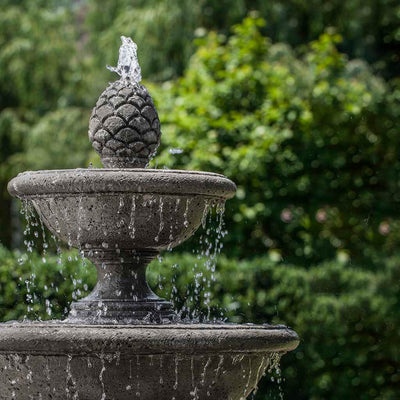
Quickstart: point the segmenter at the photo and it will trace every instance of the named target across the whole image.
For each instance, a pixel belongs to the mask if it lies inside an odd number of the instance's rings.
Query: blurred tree
[[[158,162],[172,168],[190,168],[225,173],[238,184],[237,198],[229,203],[227,221],[230,233],[226,243],[236,256],[245,257],[271,250],[297,263],[307,264],[336,256],[369,259],[369,248],[379,248],[394,239],[389,229],[379,229],[381,223],[398,220],[400,158],[395,121],[399,116],[399,92],[372,74],[367,65],[360,61],[350,61],[334,46],[342,40],[339,35],[328,31],[310,45],[301,58],[297,58],[288,45],[274,44],[260,33],[265,21],[251,16],[235,27],[229,39],[213,32],[199,42],[199,47],[182,79],[152,89],[158,106],[164,134]],[[169,154],[170,147],[182,147],[182,154]]]
[[[114,63],[116,57],[115,48],[119,42],[120,34],[131,36],[139,43],[139,55],[143,66],[144,76],[159,80],[163,80],[182,74],[191,54],[194,52],[193,39],[207,30],[216,30],[223,34],[228,34],[231,26],[239,22],[252,10],[257,10],[268,23],[263,28],[263,33],[276,41],[282,41],[294,46],[304,44],[316,39],[329,27],[334,26],[344,39],[339,48],[351,57],[361,58],[371,63],[386,77],[400,76],[400,3],[396,0],[310,0],[165,0],[137,0],[133,2],[129,0],[118,0],[106,3],[99,0],[89,0],[87,19],[91,43],[101,62]]]
[[[49,9],[49,1],[41,1],[39,6],[34,2],[30,2],[22,7],[12,6],[5,8],[0,15],[0,66],[1,70],[0,79],[0,109],[8,107],[18,107],[41,113],[60,106],[79,103],[82,92],[77,90],[82,78],[77,67],[76,47],[77,39],[73,16],[67,9],[61,8]]]
[[[29,169],[33,170],[46,169],[60,169],[82,167],[87,167],[89,163],[89,155],[92,149],[91,144],[87,136],[87,130],[90,111],[80,108],[69,107],[46,113],[36,124],[32,126],[24,142],[24,151],[9,157],[8,163],[12,176],[21,171]]]
[[[39,123],[41,117],[54,110],[72,105],[79,106],[86,105],[85,99],[88,95],[82,84],[84,71],[86,64],[78,59],[78,39],[74,16],[71,10],[57,5],[55,1],[42,0],[34,2],[28,1],[10,2],[10,5],[2,7],[0,15],[0,187],[0,242],[11,245],[11,200],[6,191],[7,182],[16,171],[21,171],[18,164],[10,165],[11,156],[17,152],[34,151],[31,138],[32,126]],[[43,146],[47,141],[36,143],[52,159],[46,164],[49,168],[59,156],[50,150],[57,144],[59,130],[47,131],[40,132],[41,135],[48,135],[48,147]],[[34,169],[38,161],[37,154],[30,160],[36,160],[33,164],[26,160],[22,164]],[[80,118],[76,112],[68,116],[69,121],[74,116]],[[82,148],[80,158],[84,157],[83,151],[87,151],[87,146]],[[69,126],[73,132],[75,124],[70,121]],[[42,122],[40,129],[46,126]],[[25,157],[20,155],[19,161]],[[68,164],[60,162],[64,166]]]

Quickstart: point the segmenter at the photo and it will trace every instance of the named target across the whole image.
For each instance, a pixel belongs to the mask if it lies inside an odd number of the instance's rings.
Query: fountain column
[[[148,265],[157,255],[158,251],[116,250],[93,249],[95,250],[84,251],[84,256],[90,259],[95,264],[97,271],[97,284],[91,293],[86,297],[71,304],[71,312],[66,322],[73,323],[92,323],[93,318],[96,323],[117,324],[130,324],[140,322],[158,323],[169,322],[176,320],[176,316],[171,303],[160,298],[151,290],[146,279],[146,270]]]

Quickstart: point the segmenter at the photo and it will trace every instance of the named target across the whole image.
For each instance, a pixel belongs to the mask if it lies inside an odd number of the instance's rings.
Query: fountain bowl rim
[[[119,352],[124,355],[149,354],[175,354],[200,355],[220,353],[259,353],[286,352],[294,350],[299,345],[299,338],[296,332],[282,325],[274,326],[223,324],[165,324],[155,325],[151,324],[137,325],[77,325],[48,321],[51,323],[26,322],[6,323],[0,324],[0,353],[10,352],[17,353],[48,355],[62,354],[79,355],[83,352],[87,354],[112,353]]]
[[[69,196],[105,193],[131,193],[177,195],[200,195],[213,198],[228,199],[233,197],[236,191],[236,184],[223,175],[211,172],[195,171],[128,168],[78,168],[72,169],[25,171],[19,174],[8,183],[8,190],[11,195],[18,198],[25,199],[43,196]]]

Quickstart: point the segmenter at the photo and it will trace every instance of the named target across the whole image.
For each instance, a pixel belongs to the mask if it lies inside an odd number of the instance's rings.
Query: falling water
[[[101,363],[101,368],[99,376],[99,380],[101,385],[102,391],[102,393],[101,400],[105,400],[106,398],[105,390],[105,386],[103,378],[104,372],[106,371],[105,362],[105,357],[104,353],[101,353],[97,356],[99,356]]]
[[[160,196],[159,201],[159,216],[160,220],[158,232],[155,238],[154,239],[157,244],[159,241],[160,235],[162,231],[164,228],[163,209],[164,203],[163,198],[164,197]]]
[[[136,232],[135,224],[136,204],[136,196],[134,193],[132,196],[131,210],[130,213],[130,220],[128,228],[130,233],[130,237],[133,239],[135,239],[135,230]],[[121,199],[120,201],[120,208],[121,206]],[[123,198],[122,201],[123,203]]]
[[[280,365],[281,354],[277,353],[276,353],[271,356],[271,361],[270,365],[268,369],[268,374],[270,374],[271,378],[270,378],[272,382],[276,382],[276,383],[278,387],[279,396],[280,400],[284,400],[284,394],[282,386],[282,379]]]
[[[200,382],[203,387],[205,383],[207,369],[211,363],[212,361],[211,357],[209,356],[206,363],[204,365],[203,372],[202,370],[201,376],[201,380]]]
[[[172,388],[175,394],[171,396],[171,400],[179,400],[183,398],[190,400],[198,400],[206,397],[213,398],[218,391],[227,371],[226,366],[231,365],[242,370],[242,377],[243,391],[238,400],[255,399],[257,391],[257,383],[262,376],[268,373],[272,382],[276,383],[280,372],[279,365],[280,355],[275,353],[267,354],[258,359],[246,354],[236,354],[231,356],[222,354],[216,354],[205,356],[166,355],[168,361],[164,361],[164,355],[132,355],[121,360],[121,352],[106,353],[102,351],[96,355],[94,359],[89,355],[86,360],[82,357],[82,362],[90,369],[94,368],[99,385],[98,400],[111,400],[110,395],[107,391],[108,380],[107,371],[110,366],[112,372],[122,362],[121,369],[127,369],[127,376],[120,376],[124,383],[123,390],[131,393],[131,399],[143,397],[142,389],[143,375],[149,369],[159,369],[159,379],[153,383],[160,385],[160,391],[164,385]],[[22,384],[31,385],[38,379],[43,380],[44,395],[53,393],[61,383],[55,383],[53,366],[49,365],[49,359],[46,359],[42,376],[33,375],[33,369],[30,365],[30,357],[12,354],[0,356],[7,359],[7,363],[3,363],[3,369],[0,373],[6,373],[12,388]],[[64,359],[65,364],[64,375],[57,377],[64,381],[65,399],[70,400],[79,400],[81,394],[77,382],[79,377],[74,372],[74,364],[75,356],[68,354]],[[280,391],[279,398],[283,399],[282,389],[278,381]],[[20,375],[21,369],[23,372],[21,380],[14,377]],[[164,369],[170,365],[172,370]],[[13,398],[11,391],[9,396]],[[80,362],[80,357],[76,360]]]
[[[193,400],[197,400],[199,399],[198,394],[198,389],[196,384],[195,383],[195,375],[194,362],[194,358],[192,355],[191,360],[191,372],[192,390],[190,391],[190,395],[191,395]]]
[[[136,357],[136,397],[140,397],[140,374],[139,376],[140,370],[140,357],[138,354]]]
[[[223,222],[224,208],[222,202],[213,202],[206,200],[203,208],[204,212],[201,218],[201,233],[194,251],[197,259],[193,266],[194,286],[188,289],[186,304],[183,305],[181,314],[183,318],[189,317],[193,321],[199,320],[208,321],[214,318],[223,316],[224,310],[211,309],[212,300],[211,296],[212,286],[216,279],[215,275],[217,258],[222,248],[222,240],[225,234]],[[28,252],[32,252],[35,245],[34,239],[42,239],[42,261],[45,262],[49,245],[47,240],[43,222],[29,202],[23,201],[22,212],[26,219],[25,242]],[[158,231],[155,237],[157,243],[160,239],[160,235],[166,228],[171,239],[175,230],[174,225],[179,222],[175,219],[166,221],[164,217],[165,202],[162,197],[157,200],[153,197],[141,196],[144,206],[154,207],[156,200],[159,219]],[[62,249],[60,243],[54,235],[50,235],[57,254],[57,261],[60,267],[59,271],[66,279],[70,279],[74,290],[72,294],[73,300],[78,300],[82,295],[81,289],[82,283],[77,277],[75,272],[64,276],[63,272]],[[35,291],[35,269],[32,265],[32,274],[25,282],[27,293],[27,315],[31,316],[37,299]],[[135,238],[136,222],[137,195],[132,195],[130,207],[129,230],[131,238]],[[184,199],[183,212],[183,222],[184,227],[189,227],[189,212],[192,200],[190,197]],[[83,216],[82,197],[77,197],[77,205],[78,241],[80,235]],[[48,316],[52,315],[52,302],[46,297],[41,300]],[[168,203],[177,211],[181,206],[181,198],[174,196],[174,200],[168,199]],[[120,195],[117,214],[125,214],[125,197]],[[47,207],[54,212],[57,205],[55,199],[43,203],[40,207]],[[178,292],[175,282],[172,282],[171,299],[174,303]],[[69,252],[68,263],[78,259],[78,254],[83,258],[82,251],[73,256]],[[59,221],[54,219],[55,230],[60,230]],[[72,248],[72,241],[70,237],[67,244]],[[162,288],[162,277],[160,277],[158,285]],[[201,305],[205,308],[206,312],[199,310]],[[125,222],[119,222],[122,229]],[[108,243],[103,243],[104,247],[108,247]],[[25,262],[23,257],[20,262]]]
[[[83,252],[81,248],[72,256],[71,249],[85,241],[84,250],[87,255],[92,251],[96,258],[105,260],[103,264],[97,266],[101,275],[107,279],[115,272],[115,282],[111,279],[107,288],[99,279],[99,284],[89,299],[96,299],[96,295],[100,293],[99,299],[94,301],[98,305],[96,320],[114,306],[114,296],[106,297],[110,288],[114,291],[118,300],[127,300],[118,302],[122,314],[129,311],[133,301],[135,307],[146,306],[153,300],[156,308],[160,302],[149,294],[149,302],[134,297],[133,285],[130,299],[120,299],[121,288],[126,288],[130,283],[137,272],[132,270],[132,276],[127,276],[125,267],[129,264],[118,265],[118,258],[122,264],[131,244],[137,245],[137,257],[143,261],[155,254],[155,250],[167,247],[167,236],[170,240],[169,250],[192,235],[199,222],[201,222],[198,245],[194,251],[195,260],[192,271],[193,283],[188,286],[181,314],[187,322],[199,321],[204,322],[216,321],[224,316],[224,311],[213,306],[213,285],[216,280],[216,272],[217,258],[223,246],[224,228],[224,201],[210,200],[219,194],[224,197],[224,189],[218,190],[218,185],[211,184],[202,194],[201,187],[208,184],[208,178],[194,179],[187,187],[185,175],[183,180],[175,180],[177,186],[176,195],[168,195],[170,189],[156,194],[144,193],[147,187],[140,188],[141,182],[138,178],[138,194],[120,193],[125,183],[122,178],[116,186],[106,179],[102,184],[101,190],[96,191],[96,184],[92,186],[88,181],[91,190],[79,189],[79,185],[71,193],[63,195],[50,191],[55,196],[40,196],[33,200],[33,205],[45,218],[49,229],[68,243],[67,262],[78,261]],[[50,383],[50,374],[55,370],[65,386],[65,393],[67,400],[79,400],[78,387],[81,383],[81,377],[72,369],[83,361],[92,374],[88,373],[90,379],[98,379],[96,390],[102,390],[97,400],[109,400],[114,394],[111,390],[118,389],[118,385],[112,388],[107,387],[109,380],[115,377],[115,371],[123,371],[129,361],[129,383],[122,380],[127,378],[121,374],[122,390],[126,389],[132,397],[139,398],[148,390],[149,383],[145,380],[150,374],[151,382],[157,388],[157,376],[159,367],[159,386],[172,387],[174,392],[173,400],[186,399],[199,400],[204,390],[210,398],[219,392],[226,381],[231,361],[239,373],[238,384],[244,384],[243,393],[238,393],[244,399],[249,392],[255,391],[258,379],[268,366],[268,371],[276,374],[270,379],[277,381],[281,390],[281,382],[279,364],[279,355],[265,356],[261,360],[252,354],[242,354],[234,356],[232,360],[227,352],[230,345],[234,348],[239,341],[229,342],[229,334],[226,335],[226,346],[224,350],[224,328],[214,336],[222,353],[212,352],[213,339],[202,341],[205,337],[201,331],[205,327],[195,328],[191,333],[185,329],[183,340],[177,332],[175,339],[168,330],[163,340],[160,333],[165,327],[151,328],[159,333],[153,335],[150,329],[145,330],[146,340],[139,352],[153,351],[151,344],[155,337],[157,355],[130,353],[141,336],[131,333],[136,331],[131,327],[127,327],[127,334],[132,336],[127,340],[122,333],[123,327],[107,327],[93,329],[99,337],[86,336],[87,327],[83,327],[85,336],[84,341],[83,354],[77,350],[81,344],[78,335],[68,333],[69,337],[77,341],[66,341],[75,354],[54,354],[58,347],[52,343],[49,347],[50,353],[44,351],[46,358],[46,368],[37,367],[38,357],[42,357],[40,347],[34,349],[31,364],[27,355],[23,361],[19,360],[16,368],[24,368],[21,376],[22,385],[31,386],[36,382],[40,388],[43,371],[45,380]],[[134,131],[141,136],[139,146],[149,147],[147,141],[159,144],[159,124],[156,111],[144,87],[139,85],[141,78],[140,67],[137,60],[136,46],[130,38],[121,37],[123,41],[117,68],[109,67],[121,75],[121,80],[112,85],[122,89],[105,89],[113,92],[107,99],[107,105],[102,104],[103,94],[93,112],[89,129],[91,140],[96,141],[95,149],[106,146],[109,151],[113,146],[108,147],[93,138],[96,132],[92,132],[93,121],[97,126],[106,125],[112,130],[113,142],[122,131],[114,121],[117,120],[136,127]],[[43,222],[36,214],[31,204],[24,201],[22,208],[26,221],[24,236],[28,254],[32,253],[36,242],[42,241],[42,261],[46,262],[49,247]],[[44,305],[48,317],[52,317],[53,309],[50,297],[41,297],[38,288],[37,270],[33,256],[28,259],[32,265],[30,278],[22,281],[26,286],[27,316],[34,314],[35,310]],[[71,273],[62,256],[61,246],[52,235],[59,260],[60,273],[64,280],[70,279],[73,287],[72,298],[77,301],[81,296],[82,281],[75,271]],[[118,167],[129,167],[133,164],[126,162],[120,164],[123,152],[119,149],[113,156],[118,156]],[[71,176],[85,183],[85,174],[79,169]],[[62,363],[62,373],[56,368],[50,368],[49,360]],[[172,283],[171,296],[179,297],[175,283],[176,273]],[[234,184],[231,182],[231,190],[227,184],[225,194],[227,198],[234,193]],[[120,348],[120,342],[125,351],[121,360],[119,350],[109,354],[110,349]],[[181,148],[168,149],[170,154],[177,155],[184,152]],[[114,163],[102,156],[105,167],[115,167]],[[200,192],[192,192],[191,185],[199,181]],[[120,102],[114,104],[116,97],[122,96],[125,108],[124,113]],[[54,172],[54,182],[47,181],[43,186],[54,185],[57,179],[58,172]],[[140,156],[144,154],[142,149],[132,152],[136,144],[128,152]],[[117,215],[112,223],[109,218],[115,207]],[[193,348],[182,348],[181,345],[193,341]],[[43,335],[47,339],[49,324],[44,329],[42,324],[38,325],[46,331]],[[158,282],[159,290],[164,289],[161,275]],[[135,343],[131,348],[124,348],[130,339]],[[106,268],[110,265],[116,266],[115,271],[110,273]],[[38,400],[42,398],[42,393],[29,396]],[[92,213],[93,221],[89,222],[91,210],[90,205],[96,209]],[[69,325],[68,329],[75,331],[81,327]],[[53,288],[54,281],[44,288],[46,294],[49,287]],[[207,351],[205,357],[201,352],[203,343]],[[64,333],[63,329],[56,325],[57,333]],[[155,140],[145,138],[157,133]],[[167,362],[159,353],[166,352]],[[102,343],[92,350],[92,343]],[[149,320],[141,323],[150,323],[151,312],[148,312]],[[169,368],[163,376],[164,364]],[[111,250],[119,254],[114,259]],[[156,380],[149,370],[155,370]],[[17,398],[14,389],[10,397]],[[164,349],[165,345],[171,343],[170,349]],[[107,370],[114,361],[110,374]],[[124,282],[113,286],[119,279]],[[120,200],[117,208],[114,199]],[[160,186],[162,191],[165,182],[161,182]],[[206,193],[210,193],[210,199],[206,199]],[[136,264],[138,268],[142,268],[138,260]],[[31,330],[28,335],[35,331],[28,325]],[[173,327],[177,331],[183,327]],[[123,365],[116,369],[120,361]],[[126,321],[117,319],[116,323]],[[237,386],[240,392],[243,386]],[[78,196],[77,192],[86,193]],[[142,294],[138,289],[136,295]],[[131,118],[125,117],[126,112]],[[91,170],[90,175],[97,171]],[[89,319],[84,322],[94,322]],[[160,222],[155,226],[154,221]],[[94,355],[91,351],[99,352]],[[160,305],[159,311],[163,311]]]
[[[179,362],[179,357],[177,354],[175,357],[175,371],[174,369],[175,375],[175,380],[174,385],[173,387],[175,391],[178,389],[178,380]],[[175,398],[176,397],[172,398],[175,399]]]
[[[183,149],[177,148],[170,148],[168,151],[169,153],[173,155],[177,154],[181,154],[183,153]]]
[[[213,311],[211,308],[211,302],[212,286],[216,279],[216,266],[219,254],[222,248],[222,239],[225,234],[223,218],[224,214],[224,208],[222,203],[218,203],[205,201],[204,209],[198,242],[192,251],[197,258],[192,268],[194,277],[194,289],[188,288],[187,296],[191,303],[186,304],[186,309],[192,320],[200,319],[205,322],[211,321],[213,317],[214,322],[221,322],[221,318],[224,314],[224,310],[214,307]],[[200,309],[205,306],[206,313]]]
[[[258,390],[258,384],[260,380],[260,379],[264,374],[267,367],[270,361],[270,357],[268,357],[264,355],[258,368],[257,371],[255,382],[253,386],[253,392],[252,390],[253,397],[255,396]]]
[[[32,253],[35,246],[35,239],[38,239],[40,235],[38,231],[39,224],[37,221],[36,214],[33,207],[31,203],[26,200],[22,202],[21,213],[25,218],[24,241],[26,248],[27,254]],[[29,261],[31,273],[29,278],[24,281],[26,288],[26,293],[27,313],[25,317],[26,318],[31,315],[34,311],[35,307],[36,296],[35,291],[35,279],[36,277],[35,266],[32,262],[32,257],[28,257],[27,259],[20,259],[20,265],[24,264],[24,262]]]
[[[66,371],[67,375],[66,380],[66,390],[67,400],[77,400],[79,399],[77,390],[76,386],[76,382],[72,374],[71,366],[72,356],[73,355],[68,355],[67,358]]]
[[[163,385],[164,381],[163,374],[164,370],[163,361],[163,355],[160,355],[159,366],[160,371],[159,382],[160,385]]]
[[[72,299],[76,300],[82,297],[82,289],[87,293],[88,288],[87,284],[83,284],[82,280],[78,276],[78,271],[74,270],[71,274],[65,274],[69,262],[78,261],[80,255],[82,264],[86,266],[86,259],[83,258],[83,252],[72,250],[72,240],[69,236],[68,245],[69,250],[68,257],[64,257],[62,248],[60,242],[54,234],[48,234],[40,214],[36,212],[35,208],[45,207],[52,211],[56,205],[55,200],[50,200],[37,203],[34,199],[32,202],[24,200],[21,203],[20,212],[25,221],[24,236],[24,243],[26,247],[26,254],[32,254],[35,248],[40,255],[42,263],[48,263],[48,255],[55,252],[56,256],[57,269],[63,280],[70,280],[73,286]],[[26,314],[23,320],[41,320],[40,309],[49,318],[53,317],[53,303],[50,297],[53,291],[58,292],[60,288],[53,282],[43,285],[42,288],[37,285],[37,279],[38,269],[36,257],[23,254],[18,259],[18,264],[22,266],[29,263],[30,274],[26,279],[22,276],[19,277],[20,284],[25,286],[26,298]],[[77,215],[78,225],[82,225],[83,212],[80,197],[77,201],[79,205]],[[59,229],[59,221],[54,219],[55,227]],[[68,309],[63,309],[63,315],[68,314]],[[78,237],[80,233],[80,229],[78,227]]]
[[[197,260],[193,266],[194,286],[192,291],[188,290],[190,297],[184,307],[186,313],[193,322],[202,316],[200,311],[195,308],[202,303],[207,309],[206,316],[202,315],[203,321],[210,321],[211,316],[215,309],[211,309],[212,300],[211,296],[213,284],[216,280],[216,269],[217,259],[223,245],[222,240],[226,233],[223,220],[224,212],[224,204],[220,202],[205,201],[198,243],[194,251]],[[264,357],[259,364],[253,365],[252,359],[241,356],[235,356],[235,362],[242,362],[244,386],[242,400],[246,399],[246,394],[250,392],[255,396],[257,392],[257,383],[268,366],[268,373],[272,375],[270,379],[278,385],[281,399],[283,398],[279,365],[279,354],[272,357]],[[214,377],[206,391],[207,395],[211,396],[222,375],[226,372],[223,368],[224,360],[224,355],[220,354],[218,360],[218,365],[211,371],[212,357],[204,358],[201,371],[198,377],[195,371],[195,357],[190,358],[191,378],[191,386],[188,393],[191,400],[198,400],[206,381],[206,375],[214,373]],[[28,252],[32,252],[36,240],[42,240],[42,262],[46,258],[48,247],[44,225],[30,204],[24,202],[22,212],[26,219],[25,242]],[[176,229],[177,220],[166,220],[164,216],[169,214],[166,209],[166,204],[177,212],[181,206],[181,198],[168,199],[166,203],[162,197],[156,204],[156,198],[140,196],[144,204],[156,209],[160,221],[155,239],[157,243],[165,229],[171,240]],[[130,362],[130,378],[133,382],[126,385],[126,391],[133,391],[134,398],[141,398],[140,380],[141,358],[138,354],[135,360],[134,377]],[[66,393],[67,399],[75,400],[79,399],[71,366],[72,356],[68,356],[66,371]],[[37,299],[34,292],[35,284],[35,274],[34,269],[30,279],[26,280],[27,291],[28,311],[32,311],[34,303]],[[135,239],[136,208],[139,196],[133,194],[129,218],[129,230],[131,238]],[[106,363],[109,359],[108,355],[100,354],[101,369],[99,371],[99,381],[102,389],[101,400],[107,400],[105,388],[104,377],[107,368]],[[78,299],[81,295],[80,288],[83,282],[74,275],[64,276],[64,279],[71,279],[74,289],[73,298]],[[175,366],[173,388],[176,393],[180,392],[179,382],[180,360],[178,354],[175,358]],[[185,198],[183,206],[183,225],[188,228],[190,218],[189,213],[191,202],[191,198]],[[120,195],[118,208],[116,212],[122,216],[119,228],[124,229],[123,216],[125,212],[126,197]],[[58,257],[58,263],[62,266],[62,251],[60,243],[55,236],[51,235]],[[163,374],[163,358],[160,354],[158,363],[159,373],[158,383],[163,386],[165,378]],[[172,274],[171,300],[177,299],[178,291],[175,282],[177,274]],[[52,316],[52,305],[49,299],[45,297],[44,302],[48,316]],[[81,203],[78,199],[79,204],[77,216],[78,223],[82,224]],[[149,356],[150,365],[154,364],[153,356]],[[27,382],[33,377],[27,372]],[[92,367],[91,361],[88,357],[88,368]],[[158,286],[162,289],[161,275]],[[171,269],[178,269],[178,265],[173,265]],[[72,243],[71,238],[68,242],[70,248]],[[218,310],[221,316],[224,310]],[[75,259],[70,256],[68,261]],[[100,312],[104,311],[101,304]]]

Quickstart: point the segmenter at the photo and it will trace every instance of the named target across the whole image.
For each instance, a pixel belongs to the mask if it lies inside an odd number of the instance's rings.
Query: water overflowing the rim
[[[216,173],[196,171],[174,170],[142,169],[93,169],[53,170],[27,171],[20,174],[9,182],[8,190],[11,195],[22,199],[35,196],[59,194],[61,195],[94,193],[92,194],[124,192],[181,195],[205,195],[216,198],[228,199],[234,196],[237,186],[230,180],[224,176]]]

